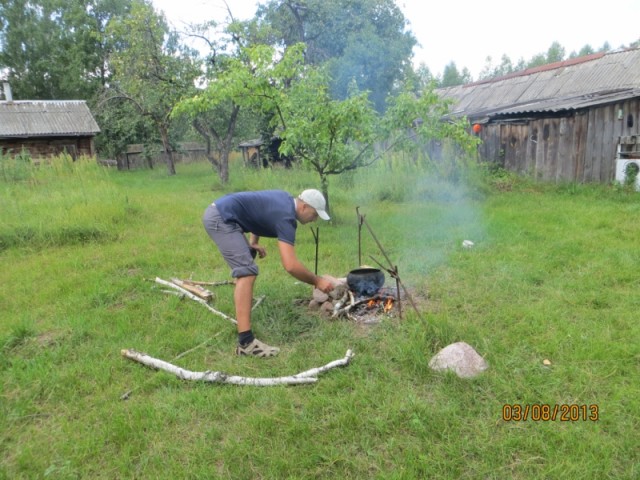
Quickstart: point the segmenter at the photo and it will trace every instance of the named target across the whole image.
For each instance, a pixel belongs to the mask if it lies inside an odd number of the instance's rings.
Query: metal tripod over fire
[[[371,236],[377,245],[380,251],[388,263],[389,267],[384,266],[370,254],[369,256],[377,265],[388,273],[391,277],[395,279],[396,285],[396,297],[399,316],[402,320],[402,307],[400,295],[400,287],[402,289],[414,309],[419,317],[421,315],[413,299],[402,282],[399,275],[397,265],[393,265],[391,261],[368,223],[365,218],[366,217],[359,212],[359,207],[356,207],[356,211],[358,220],[358,254],[359,264],[362,265],[361,252],[361,237],[362,225],[365,225]]]

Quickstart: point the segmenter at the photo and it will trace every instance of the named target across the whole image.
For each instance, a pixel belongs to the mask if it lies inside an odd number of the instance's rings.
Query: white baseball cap
[[[299,195],[299,199],[303,201],[310,206],[315,209],[318,214],[318,216],[324,220],[329,220],[330,218],[326,211],[326,201],[322,193],[315,189],[306,189]]]

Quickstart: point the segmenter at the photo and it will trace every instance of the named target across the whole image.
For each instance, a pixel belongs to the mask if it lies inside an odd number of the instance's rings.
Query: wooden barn
[[[85,101],[19,101],[5,100],[0,102],[0,151],[4,155],[18,155],[24,150],[34,159],[48,158],[66,152],[74,158],[84,155],[95,156],[94,137],[100,130],[91,113]]]
[[[549,181],[602,182],[607,183],[615,180],[617,163],[624,157],[631,158],[640,147],[640,49],[627,49],[605,53],[599,53],[529,69],[489,80],[437,90],[441,96],[453,100],[452,116],[459,117],[466,116],[474,132],[483,141],[478,150],[482,160],[497,162],[508,170],[532,175],[536,178]]]

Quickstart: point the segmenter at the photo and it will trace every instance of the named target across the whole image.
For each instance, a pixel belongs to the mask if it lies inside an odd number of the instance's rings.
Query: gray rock
[[[439,371],[452,370],[459,378],[471,378],[476,376],[489,368],[488,364],[471,346],[464,342],[458,342],[449,345],[438,352],[429,362],[429,366],[432,370]]]
[[[313,294],[313,300],[314,300],[320,304],[324,303],[325,302],[330,298],[328,297],[330,296],[318,289],[314,288],[313,291],[312,296]]]
[[[327,301],[321,305],[320,310],[324,313],[328,315],[330,315],[333,311],[334,307],[332,303],[333,302]]]
[[[312,299],[309,303],[308,308],[311,310],[319,310],[321,304],[317,302],[318,301]]]

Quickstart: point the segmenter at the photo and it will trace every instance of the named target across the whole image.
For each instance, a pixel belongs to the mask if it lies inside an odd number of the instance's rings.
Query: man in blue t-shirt
[[[251,328],[251,312],[253,296],[253,286],[259,270],[254,260],[256,253],[261,259],[266,256],[266,249],[258,243],[260,237],[277,238],[282,265],[290,275],[326,293],[333,289],[332,282],[311,272],[297,259],[294,246],[297,222],[304,224],[315,221],[319,217],[325,220],[330,218],[326,211],[326,201],[321,192],[313,188],[304,191],[295,199],[288,192],[277,190],[232,193],[219,198],[206,209],[203,218],[204,227],[211,238],[216,244],[228,265],[232,270],[232,275],[236,280],[234,295],[238,335],[238,345],[235,352],[239,355],[252,355],[260,357],[270,357],[278,354],[279,349],[265,344],[254,337]],[[249,232],[249,239],[244,235]]]

